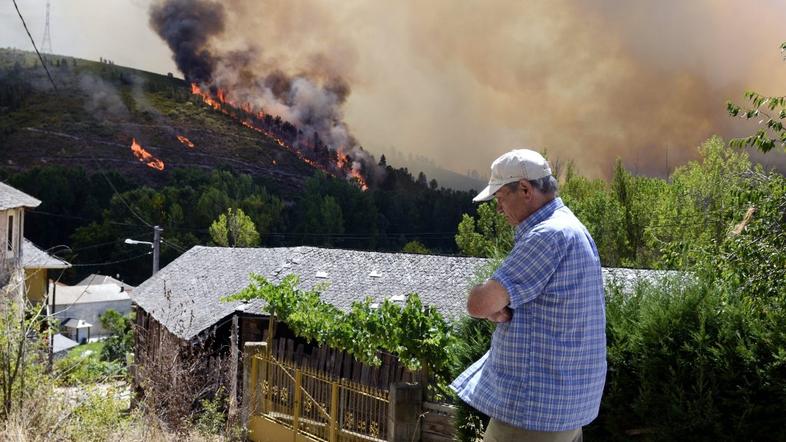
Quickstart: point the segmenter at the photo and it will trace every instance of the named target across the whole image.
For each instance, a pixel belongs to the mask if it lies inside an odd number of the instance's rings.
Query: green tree
[[[105,361],[118,361],[125,364],[127,354],[133,351],[133,320],[131,316],[124,316],[112,309],[109,309],[99,316],[102,326],[112,334],[104,341],[104,345],[101,351],[101,359]]]
[[[469,256],[482,257],[494,256],[499,253],[507,253],[513,246],[513,229],[496,209],[496,200],[479,205],[477,213],[477,219],[468,214],[464,214],[458,226],[458,231],[455,237],[456,243],[461,253]]]
[[[212,239],[215,244],[226,247],[253,247],[259,245],[260,237],[252,220],[244,213],[242,209],[235,209],[229,208],[226,213],[222,213],[210,226],[209,231]]]
[[[731,140],[731,146],[735,147],[752,146],[766,153],[779,144],[786,151],[786,131],[783,126],[786,119],[786,96],[765,96],[753,91],[746,91],[744,95],[748,102],[748,107],[744,109],[731,101],[727,102],[727,111],[731,116],[746,119],[758,119],[760,125],[764,125],[755,134],[747,137]],[[781,52],[786,52],[786,41],[780,45]]]
[[[428,254],[432,252],[420,242],[415,240],[409,242],[403,247],[402,252],[406,253],[415,254]]]
[[[325,245],[329,246],[334,245],[334,240],[331,235],[340,235],[344,233],[344,224],[343,213],[341,208],[333,196],[328,195],[323,198],[320,205],[320,214],[319,218],[322,222],[322,232],[328,235],[325,240]]]
[[[695,263],[701,253],[713,253],[725,238],[729,227],[747,210],[749,203],[743,193],[745,178],[753,169],[747,154],[729,147],[718,137],[712,137],[699,147],[700,160],[689,163],[675,170],[671,177],[671,182],[659,199],[653,202],[652,209],[655,214],[652,226],[648,228],[647,237],[652,247],[660,249],[663,254],[663,266],[675,268],[686,268]]]
[[[626,257],[627,241],[625,233],[624,210],[618,199],[612,193],[605,182],[599,179],[591,180],[573,173],[569,173],[560,191],[560,195],[564,202],[587,228],[595,242],[603,265],[612,267],[621,265]]]

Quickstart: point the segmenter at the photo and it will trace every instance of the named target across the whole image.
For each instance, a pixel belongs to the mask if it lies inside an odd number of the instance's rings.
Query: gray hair
[[[527,180],[532,186],[534,188],[540,192],[547,195],[552,194],[557,192],[558,188],[558,183],[556,179],[553,175],[550,175],[545,177],[534,180]],[[518,181],[510,183],[504,185],[510,189],[508,190],[515,190],[518,184]]]
[[[558,189],[558,183],[556,179],[552,174],[547,176],[536,180],[530,180],[529,182],[533,187],[539,191],[544,194],[549,194],[556,193]]]

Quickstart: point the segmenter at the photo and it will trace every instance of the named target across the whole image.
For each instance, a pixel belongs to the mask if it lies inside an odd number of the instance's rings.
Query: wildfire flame
[[[348,172],[349,176],[356,180],[362,191],[368,190],[368,186],[364,176],[362,174],[359,169],[360,165],[356,162],[353,162]],[[337,158],[336,165],[339,170],[343,170],[348,165],[350,161],[350,157],[341,149],[336,151]]]
[[[134,137],[132,139],[131,149],[134,155],[139,161],[144,163],[149,167],[160,171],[164,170],[165,166],[164,162],[154,156],[148,152],[138,144]]]
[[[280,146],[296,155],[302,161],[313,167],[335,176],[335,172],[326,166],[306,157],[301,151],[289,144],[272,132],[256,124],[251,119],[243,119],[230,109],[225,108],[225,104],[235,109],[239,109],[249,114],[253,114],[253,109],[250,103],[244,103],[240,105],[231,100],[227,100],[227,94],[225,90],[219,88],[216,92],[216,99],[209,92],[204,90],[197,83],[191,83],[191,90],[192,94],[200,96],[205,104],[239,122],[244,126],[250,129],[260,133],[273,140]],[[361,172],[355,166],[347,173],[358,182],[360,188],[364,191],[368,189],[367,183]],[[336,165],[338,169],[345,173],[344,167],[348,162],[348,156],[339,150],[337,154],[339,158]],[[257,119],[261,120],[265,118],[267,114],[260,110],[254,115]],[[274,159],[273,164],[277,164]]]
[[[194,149],[195,147],[194,143],[190,141],[187,137],[181,135],[177,135],[177,139],[183,144],[189,148]]]
[[[350,172],[350,174],[353,178],[357,180],[360,187],[362,191],[364,191],[368,190],[368,186],[366,181],[362,174],[361,174],[359,170],[353,168]]]

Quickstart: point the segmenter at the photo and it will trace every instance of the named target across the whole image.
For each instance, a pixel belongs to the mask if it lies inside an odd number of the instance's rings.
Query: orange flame
[[[165,166],[163,161],[155,157],[140,146],[134,138],[132,138],[132,142],[131,149],[135,157],[141,162],[145,163],[147,166],[160,171],[164,170]]]
[[[358,185],[359,185],[362,191],[364,191],[368,190],[368,186],[366,181],[365,179],[359,171],[355,169],[352,169],[350,173],[351,176],[358,181]]]
[[[177,135],[177,139],[183,144],[189,148],[194,149],[195,147],[194,143],[184,136],[180,135]]]
[[[200,96],[205,104],[240,122],[243,126],[262,134],[276,142],[280,146],[296,155],[302,161],[311,166],[331,175],[335,176],[335,172],[331,171],[328,167],[304,156],[301,151],[290,145],[270,131],[262,127],[255,125],[253,121],[246,119],[241,120],[235,112],[231,112],[222,106],[222,104],[227,104],[232,107],[241,109],[248,114],[253,114],[251,105],[248,103],[238,106],[232,101],[226,99],[226,91],[222,89],[218,89],[216,93],[218,100],[214,99],[208,92],[200,88],[196,83],[191,83],[191,90],[192,94]],[[357,180],[360,187],[363,191],[368,190],[368,185],[359,170],[354,169],[349,172],[350,176]],[[342,152],[338,152],[339,158],[337,163],[338,169],[343,171],[343,167],[348,161],[348,156]],[[263,119],[266,114],[260,110],[255,116],[259,119]],[[273,161],[274,166],[277,163]]]
[[[343,169],[343,168],[347,163],[348,159],[348,155],[347,155],[341,151],[336,151],[337,157],[337,162],[336,164],[339,169]]]

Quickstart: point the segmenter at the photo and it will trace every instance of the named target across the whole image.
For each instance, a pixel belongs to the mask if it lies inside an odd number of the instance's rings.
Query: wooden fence
[[[380,352],[378,356],[382,362],[380,366],[370,366],[358,361],[348,353],[327,347],[315,347],[309,348],[293,339],[275,338],[271,342],[271,354],[276,360],[288,363],[294,366],[322,373],[333,378],[349,380],[362,385],[387,390],[390,384],[400,382],[421,382],[420,373],[414,373],[403,366],[394,355]]]
[[[247,405],[250,409],[248,423],[251,441],[288,440],[315,440],[332,442],[361,440],[368,441],[384,441],[388,439],[388,391],[379,389],[344,379],[338,379],[308,367],[298,366],[279,360],[268,352],[262,352],[250,357],[249,378]]]

